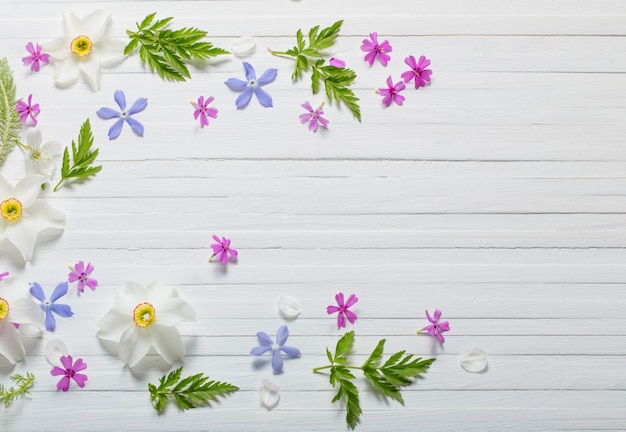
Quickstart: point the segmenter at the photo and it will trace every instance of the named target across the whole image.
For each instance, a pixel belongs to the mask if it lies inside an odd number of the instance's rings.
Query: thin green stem
[[[273,55],[277,56],[290,57],[294,57],[284,52],[275,51],[271,50],[268,46],[268,51]]]
[[[63,177],[57,184],[54,188],[53,191],[56,192],[64,180]]]
[[[334,365],[328,365],[314,368],[312,373],[316,373],[322,370],[331,368],[337,366],[337,365],[332,364]],[[355,369],[362,370],[362,367],[358,366],[342,365],[341,366],[348,369]]]

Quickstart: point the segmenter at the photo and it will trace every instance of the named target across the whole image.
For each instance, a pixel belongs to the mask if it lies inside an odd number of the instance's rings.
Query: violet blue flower
[[[377,57],[383,66],[387,66],[390,59],[390,57],[387,53],[392,51],[392,48],[388,41],[386,40],[379,44],[377,38],[377,32],[370,33],[370,40],[366,39],[362,41],[361,51],[366,52],[364,59],[366,61],[372,66]]]
[[[72,378],[80,388],[85,387],[85,383],[88,379],[87,375],[78,372],[87,369],[87,364],[80,358],[73,362],[73,359],[71,355],[61,356],[60,358],[63,368],[55,365],[49,373],[53,376],[63,376],[57,384],[57,389],[67,392],[69,389]]]
[[[94,270],[94,266],[89,262],[86,267],[83,261],[79,261],[78,263],[73,266],[69,266],[71,271],[68,275],[68,282],[72,283],[73,282],[78,281],[77,288],[78,292],[83,293],[85,285],[89,287],[92,291],[95,290],[99,282],[95,279],[88,277]]]
[[[281,355],[281,351],[291,358],[295,358],[300,357],[301,354],[298,348],[289,347],[284,345],[288,338],[289,334],[287,326],[283,324],[277,331],[275,344],[265,332],[258,332],[257,337],[261,346],[253,348],[250,352],[251,355],[259,356],[267,352],[272,351],[272,367],[275,373],[281,373],[283,368],[283,359]]]
[[[332,66],[339,68],[344,68],[346,64],[345,61],[333,57],[329,60],[329,64]]]
[[[40,112],[40,108],[39,104],[32,104],[32,93],[28,97],[28,103],[21,100],[17,100],[16,109],[19,114],[20,119],[22,124],[26,124],[29,116],[32,120],[33,127],[37,125],[36,117]]]
[[[273,82],[277,75],[277,69],[272,68],[268,69],[257,80],[255,70],[248,62],[243,62],[246,77],[246,81],[235,78],[228,79],[225,83],[232,91],[243,92],[237,98],[235,102],[237,109],[244,109],[249,103],[254,92],[260,104],[265,107],[272,107],[272,97],[260,87]]]
[[[355,294],[351,294],[348,299],[344,304],[344,294],[340,291],[335,297],[336,303],[337,301],[337,306],[331,305],[327,306],[327,314],[332,314],[338,312],[337,320],[337,324],[338,328],[345,328],[346,326],[345,318],[347,318],[350,323],[354,324],[357,318],[356,314],[348,309],[359,301]]]
[[[0,281],[9,275],[9,272],[3,272],[5,273],[0,273]]]
[[[415,90],[421,87],[425,87],[426,83],[430,81],[430,77],[432,73],[432,70],[426,69],[430,64],[430,60],[426,59],[425,56],[421,56],[417,62],[416,61],[414,56],[410,55],[403,61],[412,69],[401,74],[402,79],[407,83],[414,79]]]
[[[432,318],[427,309],[425,312],[427,319],[431,324],[424,327],[417,332],[419,333],[425,330],[432,336],[437,337],[442,343],[446,341],[442,333],[450,330],[449,323],[448,321],[439,322],[442,312],[438,309],[436,309]]]
[[[32,72],[38,72],[40,69],[40,63],[47,64],[49,63],[49,55],[41,52],[42,48],[38,43],[34,46],[32,42],[27,42],[26,49],[31,55],[22,58],[23,64],[25,66],[30,66]]]
[[[224,237],[220,240],[218,236],[214,235],[211,237],[217,242],[210,245],[214,253],[209,259],[210,263],[216,255],[217,256],[221,264],[228,264],[229,255],[235,261],[238,257],[238,251],[230,247],[231,240]]]
[[[68,293],[68,283],[64,282],[57,285],[53,292],[51,298],[47,299],[40,284],[36,283],[31,283],[30,293],[41,302],[40,307],[45,313],[45,327],[47,331],[53,332],[56,327],[56,322],[53,313],[61,317],[71,317],[73,314],[69,305],[61,304],[55,304],[56,301]]]
[[[201,129],[202,128],[209,125],[208,117],[217,118],[218,110],[214,108],[209,108],[208,106],[214,99],[213,95],[205,100],[203,96],[199,96],[197,103],[192,101],[190,102],[195,109],[194,114],[194,119],[198,119],[199,116],[200,118]]]
[[[384,97],[382,103],[387,107],[391,106],[392,101],[401,106],[405,98],[405,97],[399,94],[403,90],[406,88],[405,84],[402,80],[395,84],[393,84],[391,76],[388,76],[386,81],[387,85],[387,88],[380,88],[375,91]]]
[[[321,116],[325,113],[322,109],[324,103],[322,103],[315,111],[307,100],[305,103],[301,105],[304,109],[309,112],[302,114],[299,117],[302,124],[309,122],[308,129],[313,132],[316,132],[318,128],[318,124],[325,128],[328,128],[329,121]]]
[[[116,118],[118,119],[109,130],[108,135],[110,140],[116,139],[120,134],[125,120],[128,123],[133,131],[138,135],[143,137],[144,129],[143,125],[138,121],[131,117],[133,115],[144,110],[146,108],[148,101],[146,98],[138,98],[128,110],[126,110],[126,101],[124,92],[118,89],[114,94],[114,98],[120,109],[119,112],[111,108],[105,107],[99,109],[96,113],[99,117],[106,120]]]

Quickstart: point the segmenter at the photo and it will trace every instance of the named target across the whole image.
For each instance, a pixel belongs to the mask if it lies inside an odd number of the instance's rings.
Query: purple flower
[[[405,98],[405,97],[399,94],[406,86],[402,80],[395,84],[393,84],[391,76],[388,76],[386,81],[387,85],[387,88],[380,88],[375,91],[382,95],[383,99],[382,103],[387,107],[391,106],[392,101],[401,106]]]
[[[322,109],[323,103],[318,108],[314,110],[307,100],[304,104],[300,105],[309,112],[302,114],[299,117],[302,124],[309,122],[308,129],[311,131],[316,132],[318,128],[318,124],[326,128],[328,127],[329,121],[322,116],[324,113]]]
[[[332,66],[339,68],[344,68],[346,64],[345,61],[333,57],[329,60],[329,64]]]
[[[46,299],[45,295],[41,286],[36,282],[31,284],[30,293],[41,302],[40,307],[45,313],[45,327],[47,331],[53,332],[56,326],[56,322],[53,313],[54,313],[62,317],[71,317],[73,314],[69,305],[62,304],[54,304],[57,300],[67,294],[68,288],[68,282],[59,283],[54,290],[50,299]]]
[[[346,327],[346,323],[344,317],[345,316],[352,325],[358,319],[356,314],[348,309],[359,301],[355,294],[351,294],[348,299],[344,304],[344,294],[340,291],[335,297],[338,306],[330,305],[327,308],[327,314],[332,314],[338,312],[337,321],[338,328],[342,328]]]
[[[367,52],[364,58],[365,62],[366,61],[372,66],[377,57],[380,61],[383,66],[387,66],[391,56],[385,53],[392,51],[392,48],[388,41],[386,40],[380,44],[378,43],[376,31],[369,34],[371,40],[364,39],[362,42],[362,46],[360,47],[363,52]]]
[[[71,355],[61,356],[60,358],[63,368],[58,366],[54,366],[50,373],[53,376],[63,376],[57,384],[57,389],[67,392],[69,390],[71,379],[73,379],[79,387],[83,388],[88,379],[87,375],[78,372],[87,369],[87,364],[83,362],[82,358],[77,359],[74,363]]]
[[[250,352],[251,355],[259,356],[267,352],[272,351],[272,367],[275,373],[279,373],[282,372],[283,366],[283,359],[281,355],[281,351],[285,353],[288,357],[293,358],[300,357],[301,354],[299,349],[291,347],[285,346],[284,345],[288,338],[289,334],[287,326],[283,324],[277,331],[275,344],[265,332],[258,332],[257,337],[261,346],[253,348]]]
[[[258,80],[254,69],[248,62],[243,62],[247,82],[236,78],[229,78],[225,83],[232,91],[243,92],[237,98],[235,102],[237,109],[244,109],[249,103],[254,92],[260,104],[265,107],[272,107],[272,97],[260,87],[270,83],[277,77],[277,69],[267,69]]]
[[[77,288],[78,292],[83,293],[85,285],[89,287],[92,291],[95,290],[98,284],[97,280],[92,278],[88,277],[94,270],[94,266],[89,262],[86,267],[83,261],[79,261],[74,267],[70,266],[71,271],[68,275],[68,282],[72,283],[73,282],[78,281]]]
[[[199,96],[197,103],[192,101],[191,104],[195,108],[194,115],[194,119],[198,119],[200,116],[200,123],[202,128],[209,125],[208,117],[217,118],[218,109],[212,108],[208,108],[208,106],[213,100],[214,102],[214,97],[211,96],[205,100],[203,96]]]
[[[37,121],[35,117],[40,113],[40,108],[39,104],[32,105],[32,93],[28,97],[28,103],[21,100],[17,100],[16,109],[19,114],[20,119],[22,124],[26,124],[29,116],[31,117],[33,126],[37,126]]]
[[[231,240],[224,237],[220,240],[216,235],[211,236],[217,243],[209,245],[213,250],[213,255],[209,258],[209,262],[212,261],[215,256],[218,256],[220,263],[224,264],[228,264],[228,254],[234,260],[236,260],[238,256],[237,250],[230,248],[230,244]]]
[[[425,56],[420,56],[419,61],[416,61],[414,56],[410,55],[404,59],[404,62],[412,69],[401,74],[402,79],[408,84],[413,78],[414,80],[415,89],[425,86],[427,82],[430,82],[430,77],[433,71],[425,68],[430,65],[430,60],[426,59]]]
[[[450,330],[449,323],[448,321],[439,322],[442,312],[438,309],[436,309],[432,318],[427,309],[425,312],[427,319],[431,324],[424,327],[418,333],[425,330],[432,336],[437,337],[442,343],[446,341],[442,333]]]
[[[114,98],[120,109],[119,112],[111,108],[105,107],[99,109],[96,113],[99,117],[106,120],[116,118],[118,119],[109,130],[108,135],[110,140],[116,139],[120,134],[125,120],[128,123],[133,131],[139,136],[143,136],[144,128],[140,122],[131,117],[133,115],[144,110],[146,107],[148,102],[146,98],[138,98],[133,104],[130,109],[126,110],[126,101],[124,92],[118,89],[114,94]]]
[[[0,281],[9,275],[9,272],[3,272],[5,273],[0,273]]]
[[[40,69],[40,62],[45,64],[49,64],[49,55],[41,52],[42,48],[38,43],[34,47],[32,42],[30,42],[26,45],[26,49],[31,55],[22,58],[23,64],[25,66],[31,66],[31,72],[38,72]]]

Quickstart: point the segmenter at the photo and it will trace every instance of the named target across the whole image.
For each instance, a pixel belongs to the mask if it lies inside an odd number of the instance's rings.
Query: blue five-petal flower
[[[120,135],[124,121],[128,123],[133,131],[140,136],[143,136],[144,128],[140,122],[132,118],[131,116],[142,111],[146,108],[148,102],[146,98],[138,98],[128,110],[126,110],[126,101],[124,92],[118,89],[114,94],[114,98],[120,109],[119,112],[111,108],[105,107],[99,109],[96,113],[101,119],[111,119],[116,118],[118,119],[109,130],[108,134],[110,141],[116,138]]]
[[[232,91],[242,92],[237,98],[235,102],[237,109],[244,109],[249,103],[254,92],[260,104],[265,107],[272,107],[272,99],[270,95],[260,87],[270,83],[277,77],[277,69],[273,68],[267,69],[257,80],[255,70],[248,62],[243,62],[247,81],[242,80],[235,78],[228,79],[225,83]]]
[[[281,350],[289,357],[293,358],[300,357],[301,354],[298,348],[289,347],[284,345],[289,335],[288,327],[284,325],[277,330],[276,339],[276,343],[264,332],[258,332],[257,337],[261,346],[253,348],[250,353],[252,355],[259,356],[269,351],[272,351],[272,367],[275,373],[279,373],[282,372],[283,366],[283,359],[281,355]]]
[[[68,290],[68,283],[64,282],[57,285],[53,292],[51,298],[47,299],[40,284],[36,283],[31,283],[30,293],[41,302],[40,307],[45,313],[45,329],[52,332],[56,329],[56,322],[53,313],[54,313],[62,317],[71,317],[73,314],[69,305],[62,304],[54,304],[57,300],[67,294]]]

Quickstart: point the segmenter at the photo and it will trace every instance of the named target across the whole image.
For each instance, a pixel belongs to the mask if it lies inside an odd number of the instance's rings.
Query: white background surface
[[[0,426],[6,431],[150,431],[345,430],[344,411],[331,403],[333,393],[326,376],[311,374],[311,368],[325,364],[324,347],[333,347],[341,333],[324,310],[338,291],[359,295],[355,362],[360,362],[384,336],[390,353],[401,349],[438,359],[425,378],[404,391],[406,406],[380,401],[361,379],[363,418],[358,430],[518,431],[541,430],[626,430],[625,284],[626,147],[623,140],[626,90],[626,4],[620,0],[579,1],[481,0],[415,1],[151,1],[70,2],[0,1],[0,57],[7,57],[15,73],[19,97],[32,93],[43,109],[38,119],[45,139],[69,144],[86,118],[91,119],[103,169],[93,181],[47,194],[51,205],[67,213],[66,231],[58,240],[38,245],[32,264],[24,269],[2,248],[0,270],[41,283],[48,292],[68,275],[67,265],[82,260],[93,262],[99,289],[66,299],[76,313],[72,319],[59,319],[56,333],[28,341],[28,359],[14,369],[0,368],[0,382],[7,383],[11,372],[33,371],[38,379],[31,399],[0,409]],[[62,34],[62,11],[69,7],[82,16],[100,7],[113,14],[112,35],[120,38],[149,12],[175,17],[172,27],[195,26],[207,30],[213,43],[228,49],[235,37],[252,34],[258,41],[256,53],[247,59],[259,72],[277,66],[279,77],[265,88],[274,98],[274,108],[264,110],[254,99],[244,111],[235,111],[235,94],[222,83],[230,77],[244,77],[240,59],[227,55],[201,69],[193,68],[189,83],[168,83],[145,71],[136,55],[101,76],[102,91],[93,94],[84,81],[66,90],[54,88],[51,65],[34,75],[20,64],[28,41],[43,43]],[[96,322],[112,305],[114,292],[128,279],[146,284],[156,278],[174,286],[197,308],[198,322],[182,327],[189,350],[183,362],[186,373],[202,372],[240,386],[242,390],[211,407],[180,413],[172,405],[160,418],[151,407],[146,386],[167,371],[156,363],[132,374],[96,338]],[[343,109],[325,105],[331,129],[313,134],[297,121],[304,100],[319,104],[306,83],[291,84],[292,61],[271,56],[266,50],[293,47],[296,29],[331,25],[337,18],[346,20],[333,55],[343,59],[359,74],[354,90],[361,99],[363,121],[360,125]],[[276,301],[284,294],[298,298],[304,310],[300,318],[290,323],[289,345],[301,348],[302,358],[286,361],[283,375],[273,375],[268,362],[258,367],[248,352],[256,343],[256,331],[274,332],[282,323]],[[398,80],[408,54],[429,56],[434,72],[432,86],[417,91],[407,88],[405,106],[384,109],[373,88],[382,87],[388,74]],[[42,349],[55,336],[89,364],[87,387],[59,393]],[[136,137],[126,124],[120,138],[109,143],[106,133],[111,124],[94,115],[101,106],[114,106],[113,91],[123,89],[129,102],[147,96],[149,107],[135,117],[146,126],[145,138]],[[368,67],[358,46],[372,30],[394,47],[389,67]],[[452,329],[444,345],[414,331],[426,324],[424,309],[441,308]],[[207,264],[213,234],[228,236],[241,255],[238,265]],[[479,375],[465,373],[457,363],[461,351],[477,346],[489,353],[489,371]],[[201,130],[188,101],[213,94],[220,117]],[[281,403],[270,413],[260,406],[257,387],[264,377],[281,386]],[[17,149],[2,172],[14,182],[22,175],[23,157]]]

